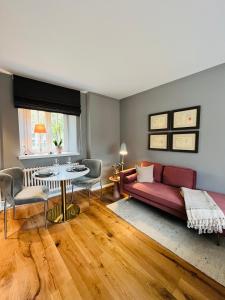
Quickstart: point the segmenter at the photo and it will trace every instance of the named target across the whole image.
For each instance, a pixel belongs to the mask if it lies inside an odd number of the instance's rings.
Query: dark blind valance
[[[21,108],[47,111],[79,116],[81,112],[80,95],[80,91],[75,90],[46,83],[14,75],[13,77],[14,95],[14,104],[16,108]]]

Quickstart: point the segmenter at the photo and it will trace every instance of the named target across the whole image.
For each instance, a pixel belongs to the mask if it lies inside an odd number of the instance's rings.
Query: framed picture
[[[171,133],[171,139],[170,137],[171,142],[170,149],[172,151],[180,152],[184,152],[197,153],[198,151],[199,136],[199,132],[197,131],[186,131],[184,132],[177,132]]]
[[[200,126],[200,106],[194,106],[196,107],[192,107],[180,109],[172,111],[172,130],[176,130],[193,129],[198,129]]]
[[[155,150],[168,151],[169,149],[169,134],[167,133],[151,133],[153,134],[149,134],[148,145],[149,150]]]
[[[149,131],[162,131],[169,130],[170,120],[170,114],[167,110],[167,112],[163,112],[154,114],[150,114],[149,117]]]

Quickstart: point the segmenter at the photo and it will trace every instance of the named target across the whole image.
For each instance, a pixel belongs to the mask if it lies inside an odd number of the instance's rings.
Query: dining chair
[[[100,183],[101,191],[101,198],[102,196],[102,183],[101,179],[102,165],[102,161],[97,159],[86,159],[82,160],[82,162],[86,167],[90,169],[90,172],[86,175],[78,178],[71,181],[72,187],[72,202],[73,200],[73,194],[74,186],[80,187],[85,189],[88,190],[88,196],[90,200],[90,197],[91,189],[95,184]]]
[[[48,197],[48,187],[44,186],[35,186],[25,187],[23,186],[24,178],[24,173],[22,169],[17,167],[13,167],[15,168],[11,168],[5,169],[0,171],[0,187],[2,199],[4,202],[4,234],[5,240],[7,237],[7,204],[13,207],[13,217],[15,220],[16,214],[16,206],[27,204],[31,204],[39,202],[44,202],[45,227],[47,228],[47,219]]]

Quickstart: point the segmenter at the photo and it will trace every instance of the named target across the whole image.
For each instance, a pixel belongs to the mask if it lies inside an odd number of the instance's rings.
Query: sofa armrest
[[[120,172],[120,192],[123,193],[124,189],[124,184],[129,183],[136,181],[137,177],[136,169],[134,168],[130,168],[132,169],[128,169]]]

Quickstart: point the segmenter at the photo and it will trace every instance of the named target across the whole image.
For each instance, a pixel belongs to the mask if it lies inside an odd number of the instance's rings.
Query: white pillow
[[[154,181],[153,173],[154,167],[154,165],[152,165],[150,166],[143,167],[137,166],[136,165],[137,177],[137,181],[140,182],[146,182],[153,183]]]

